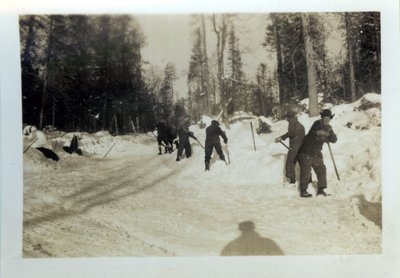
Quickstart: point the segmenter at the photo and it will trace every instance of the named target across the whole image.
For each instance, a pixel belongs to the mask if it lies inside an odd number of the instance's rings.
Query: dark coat
[[[290,151],[296,155],[300,147],[303,142],[305,135],[305,130],[304,126],[300,123],[296,117],[294,117],[287,120],[289,121],[288,132],[280,137],[283,140],[287,140],[285,139],[289,138],[289,143]]]
[[[310,155],[317,158],[320,154],[322,149],[323,143],[328,142],[335,143],[337,140],[337,136],[333,131],[330,125],[324,125],[321,118],[320,120],[315,121],[308,133],[305,137],[301,146],[298,152],[300,154],[306,154]],[[320,134],[320,131],[326,131],[326,134]]]
[[[220,143],[220,139],[219,136],[221,136],[224,140],[225,144],[228,140],[224,131],[220,128],[218,124],[216,124],[212,123],[209,127],[206,128],[206,145],[209,144],[211,144]]]
[[[196,140],[198,139],[192,134],[194,133],[189,131],[189,123],[182,123],[180,127],[178,128],[177,133],[177,134],[179,138],[179,145],[177,155],[177,159],[179,159],[183,153],[183,150],[185,150],[186,157],[188,158],[192,155],[192,151],[191,146],[189,141],[189,137],[191,137]]]
[[[167,127],[166,136],[168,140],[173,140],[177,138],[177,131],[175,130],[176,129],[170,126]]]
[[[178,128],[177,133],[177,134],[179,138],[179,144],[184,143],[189,143],[189,137],[192,137],[193,139],[197,139],[192,132],[189,131],[189,125],[184,123]]]

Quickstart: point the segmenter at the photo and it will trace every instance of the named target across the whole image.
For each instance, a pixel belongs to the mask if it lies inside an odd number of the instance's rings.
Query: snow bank
[[[151,133],[120,136],[111,136],[106,130],[92,134],[86,133],[80,133],[79,148],[83,151],[83,156],[79,156],[78,154],[69,154],[63,150],[63,147],[70,145],[71,140],[76,133],[75,132],[60,134],[48,134],[48,148],[54,151],[61,159],[57,162],[53,161],[44,157],[42,153],[34,148],[30,148],[24,155],[24,171],[40,171],[52,169],[56,169],[68,167],[72,164],[84,163],[88,157],[101,158],[108,152],[107,157],[115,157],[131,155],[140,152],[155,152],[155,148],[147,148],[143,146],[149,142],[153,143],[157,141]],[[29,143],[25,137],[24,142],[25,147],[29,145]]]
[[[241,120],[255,119],[257,117],[252,114],[252,113],[241,111],[235,111],[231,117],[229,119],[230,123],[234,123]]]
[[[338,181],[335,172],[328,146],[325,144],[323,148],[324,159],[328,174],[328,189],[341,197],[362,196],[369,202],[381,202],[381,113],[380,106],[381,100],[380,95],[371,93],[363,96],[357,101],[353,103],[334,106],[328,105],[325,107],[331,107],[332,111],[335,115],[330,124],[337,135],[338,141],[334,144],[330,144],[339,174],[341,181]],[[272,127],[274,137],[284,134],[287,130],[288,122],[283,120],[276,122],[269,121]],[[314,122],[321,117],[310,118],[307,114],[303,113],[298,116],[299,121],[305,126],[306,134]],[[269,155],[274,155],[274,148],[270,148]],[[312,187],[310,192],[315,193]]]
[[[210,171],[204,171],[204,151],[197,141],[190,139],[193,149],[193,157],[176,162],[176,154],[158,155],[157,141],[151,133],[135,135],[114,137],[105,132],[93,134],[83,133],[80,144],[85,156],[70,155],[62,150],[62,146],[68,145],[74,133],[58,134],[51,137],[52,146],[60,157],[60,162],[45,159],[39,151],[32,149],[24,154],[24,257],[141,256],[171,256],[218,255],[226,244],[238,237],[237,224],[249,220],[254,221],[258,233],[277,242],[287,255],[356,254],[379,254],[381,250],[381,186],[380,109],[377,105],[364,110],[361,101],[351,104],[346,104],[333,107],[335,115],[331,124],[339,140],[331,146],[341,180],[337,180],[327,144],[323,149],[324,160],[327,168],[328,193],[333,193],[331,197],[316,197],[314,186],[309,186],[309,191],[315,197],[306,199],[300,198],[297,190],[284,182],[285,147],[274,142],[275,138],[287,132],[288,121],[273,122],[270,118],[260,118],[271,125],[271,133],[252,136],[250,123],[255,123],[259,119],[243,119],[231,124],[229,131],[221,124],[229,139],[225,155],[231,162],[228,166],[214,155]],[[310,118],[304,113],[298,117],[307,131],[318,117]],[[190,129],[204,145],[205,130],[193,124]],[[106,158],[102,158],[114,143],[113,149]],[[212,119],[204,116],[203,121],[209,125]],[[371,96],[375,101],[379,103],[379,97]],[[353,128],[360,125],[366,128]]]
[[[376,202],[381,202],[381,113],[380,109],[381,95],[369,93],[365,95],[355,102],[350,104],[344,104],[333,107],[332,111],[335,115],[331,124],[338,137],[337,143],[330,145],[337,165],[341,180],[340,182],[336,179],[332,161],[329,150],[325,144],[323,152],[330,177],[327,179],[331,181],[333,191],[344,196],[359,195],[364,195],[367,201]]]
[[[193,158],[185,159],[179,163],[175,163],[175,154],[171,156],[162,156],[163,163],[172,169],[176,167],[182,170],[179,176],[179,180],[186,180],[191,182],[183,184],[177,181],[177,186],[190,187],[197,185],[205,190],[217,182],[223,188],[237,187],[250,188],[262,185],[279,189],[285,181],[284,174],[285,157],[287,150],[280,144],[274,142],[275,138],[287,132],[288,122],[283,120],[276,122],[264,117],[245,119],[248,115],[241,115],[241,120],[232,123],[228,131],[221,122],[221,126],[226,132],[229,140],[225,154],[232,162],[227,166],[215,156],[210,171],[204,173],[204,151],[198,142],[191,140],[193,151]],[[358,198],[361,209],[362,200],[360,196],[364,197],[366,202],[381,203],[381,156],[380,95],[368,94],[355,103],[335,106],[331,109],[335,115],[331,124],[339,140],[334,144],[330,144],[341,181],[337,179],[328,147],[325,143],[323,149],[324,161],[327,168],[328,192],[339,198]],[[60,162],[55,162],[46,158],[34,148],[24,154],[24,171],[46,171],[60,168],[83,165],[91,158],[100,159],[112,148],[106,159],[115,159],[144,154],[154,160],[158,151],[156,140],[152,133],[126,136],[112,136],[107,132],[99,132],[94,134],[83,133],[80,142],[80,148],[84,151],[84,156],[70,155],[63,151],[62,146],[68,146],[74,133],[58,134],[50,140],[52,148],[60,157]],[[250,122],[255,128],[259,120],[268,124],[271,128],[271,133],[257,135],[254,129],[254,142],[251,131]],[[298,116],[299,121],[303,124],[307,132],[318,117],[311,118],[305,113]],[[190,129],[204,146],[205,130],[196,125],[190,125]],[[208,127],[211,123],[212,118],[203,115],[202,120]],[[253,194],[250,189],[246,198],[251,199]],[[309,191],[315,195],[314,187],[310,186]]]

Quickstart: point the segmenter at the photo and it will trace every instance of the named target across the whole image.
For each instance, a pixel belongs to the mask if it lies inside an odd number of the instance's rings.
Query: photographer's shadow
[[[221,256],[258,256],[281,255],[285,255],[281,249],[276,242],[270,239],[262,237],[255,231],[255,227],[253,221],[246,221],[239,223],[238,227],[242,234],[238,238],[232,241],[225,246],[221,252]]]

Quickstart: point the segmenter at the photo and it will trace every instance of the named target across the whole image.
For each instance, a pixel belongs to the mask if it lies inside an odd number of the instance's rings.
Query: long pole
[[[337,177],[340,182],[339,172],[338,174],[338,172],[334,158],[332,152],[329,142],[328,144],[327,142],[330,153],[333,163],[336,174]]]
[[[113,143],[113,144],[107,152],[103,157],[104,158],[105,158],[114,146],[116,143]]]
[[[22,152],[24,153],[29,150],[32,145],[39,139],[37,138]]]
[[[195,139],[203,149],[204,149],[204,147],[200,142],[198,139]]]
[[[256,147],[254,135],[253,126],[252,122],[250,122],[252,135],[254,149],[256,152]]]
[[[278,142],[280,143],[284,146],[289,150],[290,148],[281,140]]]
[[[225,144],[225,150],[227,155],[228,161],[226,164],[230,164],[231,160],[230,162],[230,157],[229,153],[228,146],[229,145]]]

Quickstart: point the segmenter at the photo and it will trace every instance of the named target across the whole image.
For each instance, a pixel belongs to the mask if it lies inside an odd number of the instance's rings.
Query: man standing
[[[313,168],[317,176],[318,186],[317,195],[327,196],[327,193],[323,190],[327,188],[326,167],[323,162],[322,149],[323,143],[336,142],[337,138],[329,123],[333,117],[332,112],[328,109],[324,109],[320,114],[322,119],[315,121],[305,138],[298,152],[298,159],[300,166],[300,197],[311,197],[312,195],[307,192],[308,183],[310,182],[311,172]]]
[[[275,142],[278,143],[285,140],[289,137],[289,150],[287,156],[285,167],[285,172],[286,176],[291,184],[295,184],[296,180],[295,173],[295,167],[297,160],[297,154],[300,147],[303,141],[305,135],[305,131],[304,127],[298,120],[295,113],[292,111],[287,111],[286,118],[289,123],[288,129],[287,133],[275,139]]]
[[[217,153],[219,156],[221,160],[225,161],[225,157],[223,152],[222,149],[219,136],[220,136],[224,139],[224,143],[226,144],[228,140],[224,131],[222,131],[219,125],[219,121],[213,120],[210,126],[206,128],[205,154],[205,169],[206,171],[210,169],[210,163],[211,157],[213,150],[213,148],[215,148]]]
[[[75,133],[77,134],[74,134],[69,147],[64,145],[63,150],[70,154],[76,153],[81,156],[82,155],[83,155],[82,151],[79,147],[79,140],[82,139],[80,133]]]
[[[157,138],[159,153],[157,154],[161,155],[162,153],[162,148],[163,144],[165,148],[165,153],[169,152],[170,154],[172,151],[171,145],[170,147],[167,137],[167,133],[168,127],[165,122],[161,121],[156,125],[157,133]]]
[[[189,118],[185,118],[185,119],[178,129],[177,132],[179,139],[179,141],[177,155],[176,161],[180,161],[180,159],[183,153],[183,150],[185,150],[185,154],[186,158],[187,158],[191,157],[192,153],[191,145],[190,144],[189,137],[191,137],[196,140],[198,139],[192,134],[194,133],[189,131],[190,122]]]

